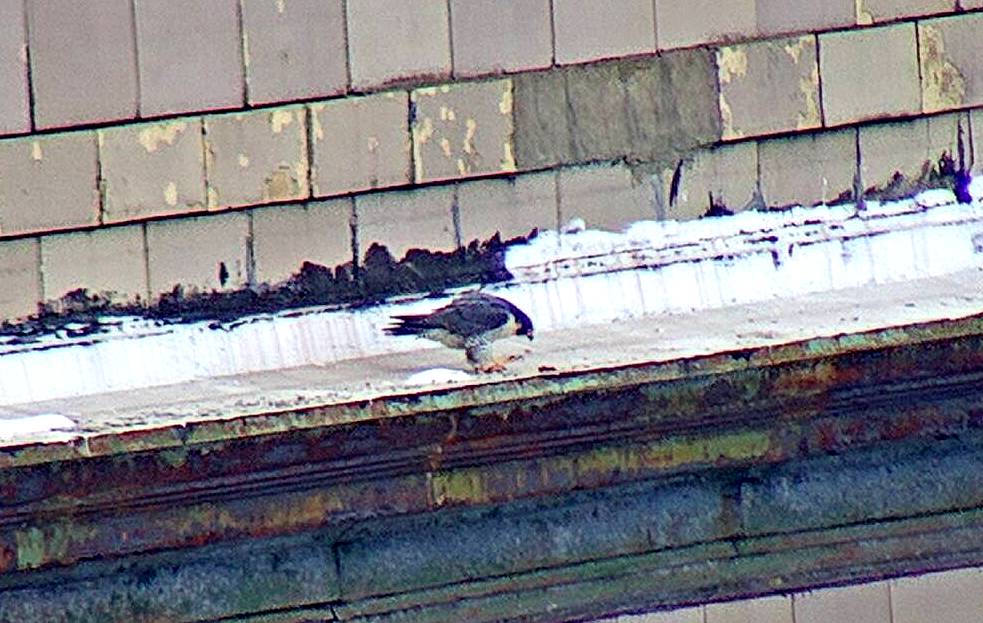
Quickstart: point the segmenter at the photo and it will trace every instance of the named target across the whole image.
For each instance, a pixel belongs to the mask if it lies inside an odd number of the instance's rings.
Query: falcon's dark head
[[[533,340],[534,336],[534,328],[531,319],[520,309],[510,303],[510,310],[516,320],[517,327],[514,335],[520,336],[524,335],[528,337],[529,340]]]

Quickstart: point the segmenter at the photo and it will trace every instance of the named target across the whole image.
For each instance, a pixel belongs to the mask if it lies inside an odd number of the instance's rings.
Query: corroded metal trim
[[[983,506],[983,489],[973,485],[983,430],[983,319],[975,317],[659,363],[565,374],[196,423],[180,428],[115,433],[90,439],[87,456],[70,457],[38,447],[7,450],[0,474],[0,591],[29,590],[41,600],[80,586],[73,570],[114,564],[105,577],[127,576],[130,561],[168,550],[182,569],[202,546],[238,549],[241,543],[265,544],[317,534],[322,562],[297,564],[331,566],[313,573],[324,588],[311,607],[330,605],[339,617],[359,619],[381,607],[395,618],[403,608],[428,607],[439,621],[438,595],[467,603],[470,587],[499,586],[478,599],[498,603],[509,595],[530,606],[558,590],[567,605],[536,620],[555,620],[586,607],[577,594],[616,610],[705,598],[710,576],[728,568],[734,583],[722,583],[713,597],[850,579],[864,569],[876,574],[981,558],[978,549],[954,547],[964,533],[983,534],[974,518]],[[665,534],[569,552],[552,552],[548,561],[521,556],[500,568],[479,557],[471,565],[479,577],[459,577],[441,559],[441,547],[456,547],[448,535],[472,525],[476,534],[494,534],[482,512],[518,512],[509,529],[520,536],[535,530],[522,517],[588,503],[571,501],[587,494],[592,509],[612,509],[625,486],[640,500],[704,500],[688,516],[712,511],[705,524],[680,531],[670,519]],[[826,494],[842,475],[857,492],[877,481],[880,464],[907,466],[919,495],[865,509]],[[782,494],[779,483],[806,477],[787,466],[814,465],[818,480],[799,485],[811,521],[768,502]],[[955,461],[950,471],[962,487],[934,489],[917,480],[926,456]],[[857,539],[892,539],[916,524],[935,545],[914,551],[904,549],[913,532],[869,556],[857,554]],[[359,571],[360,560],[388,560],[387,550],[416,552],[394,577]],[[648,569],[659,578],[674,565],[687,580],[673,597],[630,569]],[[287,599],[222,616],[304,605]],[[622,569],[592,575],[600,560],[621,560]],[[925,513],[950,521],[952,528],[925,527]],[[627,510],[615,516],[644,524],[645,512]],[[793,562],[787,585],[768,585]],[[56,578],[49,592],[36,587],[41,577]],[[508,584],[494,584],[492,568],[508,576]],[[561,512],[551,524],[575,521]],[[427,527],[405,531],[418,517]],[[836,463],[861,456],[860,464]],[[685,495],[672,492],[687,482]]]

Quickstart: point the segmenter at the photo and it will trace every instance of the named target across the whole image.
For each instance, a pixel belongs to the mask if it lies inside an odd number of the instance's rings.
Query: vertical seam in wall
[[[919,29],[920,20],[912,21],[915,37],[916,64],[918,76],[918,82],[919,114],[924,114],[925,105],[921,57],[920,28]]]
[[[893,593],[892,583],[889,581],[887,581],[888,603],[888,617],[889,623],[894,623],[895,618],[894,614]]]
[[[854,197],[854,201],[858,210],[865,210],[865,204],[864,193],[865,187],[863,179],[862,166],[863,158],[860,141],[860,126],[854,127],[855,151]]]
[[[828,128],[828,121],[826,115],[824,97],[824,89],[823,68],[821,60],[821,42],[818,33],[813,35],[815,41],[816,61],[819,78],[817,88],[818,103],[820,114],[820,121],[823,128]]]
[[[345,60],[345,68],[346,76],[345,93],[351,92],[352,88],[352,72],[351,61],[350,38],[350,33],[348,17],[349,13],[348,6],[348,0],[341,0],[342,12],[342,24]]]
[[[973,124],[973,109],[965,110],[967,128],[968,160],[967,172],[971,173],[974,168],[976,163],[975,160],[975,142]]]
[[[360,267],[358,229],[358,214],[356,197],[348,197],[350,214],[349,220],[351,249],[353,266],[353,279],[357,284],[360,280]]]
[[[560,192],[559,183],[559,173],[555,168],[552,172],[553,184],[554,189],[553,196],[555,216],[556,231],[559,233],[563,223],[559,197]]]
[[[551,49],[551,67],[556,67],[556,34],[554,0],[549,0],[549,13],[550,27]]]
[[[141,224],[143,248],[143,260],[145,277],[146,297],[146,305],[150,305],[152,296],[151,291],[150,272],[149,247],[148,224],[145,222]]]
[[[96,144],[96,186],[98,197],[98,206],[97,221],[99,225],[105,225],[106,201],[106,190],[103,167],[103,135],[101,130],[93,130],[94,139]]]
[[[139,39],[137,31],[136,6],[136,0],[130,0],[130,13],[132,28],[132,39],[134,50],[134,65],[136,82],[135,87],[136,91],[137,117],[139,118],[142,114],[142,82],[140,66],[140,62]]]
[[[42,242],[42,237],[39,236],[33,239],[36,241],[36,260],[38,275],[38,279],[37,296],[36,300],[40,303],[44,303],[46,286],[45,281],[45,274],[41,240]]]
[[[790,611],[791,619],[791,623],[797,623],[796,617],[796,613],[795,604],[796,596],[794,593],[789,596]]]
[[[210,180],[211,174],[209,163],[209,146],[207,136],[207,120],[205,116],[201,116],[199,119],[201,136],[203,165],[202,171],[204,190],[204,207],[206,211],[219,208],[217,204],[213,206],[211,199],[211,184]]]
[[[254,210],[246,210],[247,222],[246,251],[246,284],[247,288],[254,289],[256,285],[255,241],[254,236]]]
[[[241,77],[243,89],[242,90],[243,106],[249,109],[250,102],[248,73],[246,61],[246,34],[244,29],[243,4],[243,0],[238,0],[236,4],[236,14],[237,26],[239,33],[239,45],[240,59]]]
[[[414,128],[416,113],[416,104],[414,100],[412,91],[407,91],[407,138],[409,145],[409,184],[418,184],[422,181],[417,178],[416,148],[414,133]]]
[[[314,142],[316,138],[314,131],[314,119],[315,113],[310,105],[305,105],[306,141],[307,174],[308,194],[309,199],[315,199],[314,168],[315,164],[314,153]]]
[[[459,249],[463,248],[460,217],[459,194],[458,192],[459,184],[454,182],[452,190],[451,213],[452,223],[454,236],[455,248]]]
[[[23,43],[25,52],[25,69],[27,81],[27,85],[29,128],[32,133],[37,129],[36,118],[36,103],[35,88],[33,76],[32,57],[30,41],[30,29],[29,6],[28,0],[23,0],[22,4],[23,8],[23,21],[24,39]]]
[[[454,45],[452,13],[451,0],[446,0],[445,2],[447,9],[447,34],[450,64],[450,72],[452,77],[457,77],[457,71]]]

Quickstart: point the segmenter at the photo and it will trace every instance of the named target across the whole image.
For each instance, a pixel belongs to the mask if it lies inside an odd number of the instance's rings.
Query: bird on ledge
[[[527,314],[506,299],[478,292],[469,292],[454,299],[451,303],[428,314],[392,315],[393,324],[383,329],[388,335],[401,336],[408,335],[421,337],[436,341],[450,348],[464,349],[468,361],[476,371],[487,372],[503,371],[506,364],[493,358],[492,343],[497,340],[513,336],[526,336],[530,340],[534,338],[532,322]]]

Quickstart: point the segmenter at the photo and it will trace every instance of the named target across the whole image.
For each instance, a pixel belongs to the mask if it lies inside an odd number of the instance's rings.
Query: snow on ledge
[[[829,290],[937,276],[983,265],[983,177],[972,184],[973,205],[958,204],[950,191],[930,190],[912,199],[886,203],[869,202],[862,211],[851,205],[798,208],[777,212],[746,212],[734,216],[686,222],[638,222],[622,233],[586,230],[567,233],[545,232],[527,244],[509,248],[505,263],[514,281],[486,288],[527,310],[539,332],[669,312],[682,313]],[[0,406],[171,384],[213,377],[339,361],[436,346],[422,339],[385,337],[380,330],[391,314],[425,311],[446,303],[445,298],[387,304],[360,310],[307,309],[250,317],[217,329],[209,322],[161,327],[140,319],[122,319],[117,330],[79,340],[53,337],[31,345],[0,344]],[[407,382],[423,385],[460,376],[449,371],[422,371]]]

